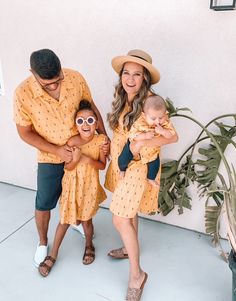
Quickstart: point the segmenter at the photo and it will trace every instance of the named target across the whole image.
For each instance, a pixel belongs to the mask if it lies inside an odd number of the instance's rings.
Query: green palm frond
[[[236,114],[227,114],[216,117],[204,126],[200,122],[188,115],[179,114],[179,111],[191,111],[187,108],[176,108],[168,97],[165,101],[170,117],[181,117],[186,118],[199,125],[202,130],[195,140],[182,155],[178,161],[173,160],[162,165],[161,187],[159,197],[159,207],[161,212],[165,215],[169,213],[177,205],[179,213],[183,213],[183,208],[191,208],[191,198],[188,194],[188,187],[191,181],[198,184],[199,191],[199,197],[207,197],[205,208],[205,222],[206,232],[214,237],[212,241],[214,245],[218,244],[220,239],[219,230],[221,212],[225,205],[229,224],[229,232],[231,236],[232,246],[236,252],[236,177],[234,168],[229,166],[224,154],[227,147],[231,144],[236,148],[236,144],[233,138],[236,138]],[[199,143],[207,139],[210,140],[207,147],[198,147],[198,154],[200,155],[194,163],[192,159],[194,152]],[[219,172],[219,168],[222,162],[224,164],[228,178],[228,186],[223,176]],[[234,125],[229,125],[218,121],[227,118],[233,118]],[[216,205],[207,205],[211,200]],[[226,260],[226,254],[222,251],[222,252]]]
[[[191,110],[190,109],[186,107],[182,108],[178,108],[174,107],[173,102],[168,98],[166,98],[165,101],[167,109],[168,112],[170,117],[174,116],[180,111],[187,111],[191,112]]]
[[[205,227],[206,233],[211,235],[213,236],[212,241],[213,245],[215,245],[215,246],[219,244],[220,237],[219,234],[219,223],[222,206],[210,206],[206,205],[205,208]]]
[[[167,99],[166,102],[169,113],[171,117],[183,117],[189,119],[200,126],[202,130],[194,142],[183,154],[178,161],[164,162],[161,180],[161,189],[159,197],[159,206],[164,215],[168,214],[177,204],[179,213],[183,213],[183,208],[191,208],[191,198],[188,194],[187,188],[191,182],[196,182],[198,185],[200,197],[206,196],[205,227],[207,233],[213,236],[212,241],[214,245],[220,244],[220,240],[219,229],[221,213],[223,207],[225,204],[228,218],[231,237],[230,236],[232,247],[236,250],[236,179],[234,167],[231,169],[225,157],[224,153],[229,144],[233,145],[236,149],[236,144],[234,140],[236,136],[236,114],[228,114],[219,116],[212,120],[205,126],[192,117],[178,113],[179,110],[190,110],[186,108],[179,109],[174,107],[173,102]],[[201,157],[196,159],[196,163],[192,161],[193,154],[196,147],[199,143],[210,138],[210,142],[207,147],[200,147],[197,152]],[[224,164],[229,181],[229,189],[224,180],[219,172],[219,168],[222,161]],[[235,125],[229,125],[217,121],[228,117],[233,118]],[[227,257],[220,245],[222,256],[226,259]],[[210,200],[216,205],[208,206]],[[217,179],[221,179],[221,183],[217,183]],[[205,132],[206,136],[202,137]],[[184,163],[180,164],[185,159]],[[210,127],[214,129],[209,130]]]
[[[167,215],[177,204],[178,208],[179,214],[183,213],[183,207],[191,209],[191,199],[187,191],[187,187],[189,186],[189,182],[194,180],[192,179],[196,176],[194,171],[193,162],[190,162],[190,157],[187,155],[186,160],[179,169],[179,161],[175,161],[175,160],[167,162],[162,165],[162,170],[160,190],[159,196],[158,201],[159,199],[159,208],[163,215]],[[192,168],[188,168],[191,164]]]
[[[167,215],[174,207],[175,203],[175,196],[173,193],[171,188],[175,185],[175,182],[178,174],[177,172],[178,166],[178,162],[173,160],[162,165],[161,182],[159,195],[158,200],[159,208],[163,215]]]
[[[228,222],[228,234],[231,244],[232,248],[236,251],[236,175],[234,167],[232,165],[232,175],[233,176],[229,177],[230,182],[229,184],[229,188],[227,188],[227,185],[225,180],[223,176],[220,176],[220,181],[221,179],[222,184],[227,190],[224,195],[225,205]]]

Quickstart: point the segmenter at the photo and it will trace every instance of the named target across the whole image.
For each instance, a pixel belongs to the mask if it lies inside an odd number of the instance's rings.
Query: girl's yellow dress
[[[125,177],[120,180],[119,176],[118,157],[128,139],[128,131],[123,129],[123,116],[130,110],[127,103],[119,119],[119,126],[114,130],[111,145],[111,161],[106,174],[105,188],[114,193],[113,194],[112,201],[110,205],[110,210],[116,215],[121,217],[132,218],[139,212],[144,214],[148,214],[158,211],[158,199],[159,187],[155,187],[147,181],[147,164],[142,164],[141,160],[137,161],[131,161],[125,173]],[[159,181],[160,177],[160,170],[155,180]]]
[[[99,179],[99,170],[95,169],[91,164],[78,163],[74,169],[70,171],[65,169],[65,173],[63,177],[62,184],[62,192],[60,200],[60,222],[63,224],[76,224],[76,220],[86,221],[92,218],[96,213],[99,207],[99,204],[106,199],[106,195],[104,190],[100,184]],[[95,160],[99,160],[99,149],[100,145],[104,143],[105,139],[105,135],[99,134],[101,135],[95,135],[91,141],[84,145],[80,147],[83,154],[88,156]]]

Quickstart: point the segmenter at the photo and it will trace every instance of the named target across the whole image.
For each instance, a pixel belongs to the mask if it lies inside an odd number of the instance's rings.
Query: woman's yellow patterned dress
[[[62,224],[76,224],[76,220],[85,221],[91,219],[96,213],[99,207],[99,204],[106,199],[106,195],[104,190],[100,184],[99,179],[99,170],[95,169],[91,164],[78,163],[78,164],[72,171],[66,170],[62,182],[62,194],[60,200],[60,220]],[[102,135],[95,135],[91,141],[84,145],[80,147],[83,154],[87,155],[95,160],[99,159],[99,146],[105,142],[105,136],[101,134]]]
[[[113,194],[112,201],[110,205],[110,209],[112,213],[118,216],[130,218],[133,218],[138,212],[146,214],[153,212],[157,212],[158,208],[158,197],[159,187],[155,187],[147,181],[147,164],[142,164],[141,160],[137,161],[131,161],[126,171],[124,178],[120,180],[119,176],[118,157],[127,141],[127,132],[123,128],[123,118],[130,108],[127,103],[119,119],[119,126],[114,130],[111,145],[111,161],[106,174],[105,188],[114,193]],[[160,171],[155,179],[159,180],[160,176]]]

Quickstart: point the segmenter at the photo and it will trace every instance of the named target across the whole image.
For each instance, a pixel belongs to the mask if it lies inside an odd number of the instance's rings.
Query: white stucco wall
[[[236,71],[236,11],[224,12],[216,12],[209,9],[209,1],[205,0],[118,0],[89,1],[75,0],[62,1],[49,0],[2,0],[0,14],[0,59],[2,63],[5,91],[5,95],[0,97],[0,109],[1,113],[0,124],[1,137],[0,160],[0,181],[34,189],[36,184],[36,152],[19,139],[12,118],[12,99],[14,88],[29,75],[29,57],[32,51],[43,48],[51,48],[59,55],[63,66],[79,70],[85,77],[91,89],[94,99],[104,118],[109,110],[112,99],[113,91],[117,78],[110,65],[111,58],[117,55],[124,54],[131,49],[140,48],[152,54],[154,64],[161,72],[161,82],[153,88],[164,97],[170,97],[177,107],[187,106],[191,108],[195,117],[205,123],[212,118],[225,113],[235,113],[236,87],[235,83]],[[191,229],[204,232],[204,201],[198,199],[195,189],[192,189],[193,202],[191,211],[186,210],[180,217],[175,210],[166,217],[156,216],[152,218]],[[185,150],[199,130],[188,121],[173,119],[180,138],[178,144],[163,147],[163,159],[175,159]],[[229,151],[229,158],[235,157],[235,148]]]

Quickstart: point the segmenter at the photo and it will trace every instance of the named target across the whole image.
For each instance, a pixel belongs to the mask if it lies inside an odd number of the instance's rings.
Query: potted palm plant
[[[234,166],[229,164],[224,152],[230,144],[236,147],[234,140],[236,136],[236,114],[229,114],[218,116],[205,125],[201,123],[188,114],[184,114],[180,111],[191,111],[187,108],[175,108],[170,100],[166,98],[166,104],[171,117],[178,117],[187,118],[199,126],[201,130],[199,134],[190,146],[184,152],[179,159],[166,162],[162,165],[161,187],[159,197],[159,206],[162,213],[166,215],[177,205],[179,213],[183,213],[183,208],[191,208],[191,198],[188,193],[188,186],[192,183],[197,183],[199,190],[199,197],[205,196],[206,200],[205,205],[205,226],[206,232],[212,236],[212,241],[214,245],[220,245],[220,238],[219,229],[221,217],[224,212],[226,216],[227,230],[228,236],[232,249],[229,258],[229,265],[232,271],[233,283],[233,300],[236,301],[236,175]],[[222,162],[225,170],[224,176],[219,169]],[[198,160],[193,161],[193,154],[197,152],[199,156]],[[221,253],[226,261],[228,257],[221,247]],[[231,124],[226,124],[220,121],[230,120]],[[204,147],[201,146],[204,142]]]

